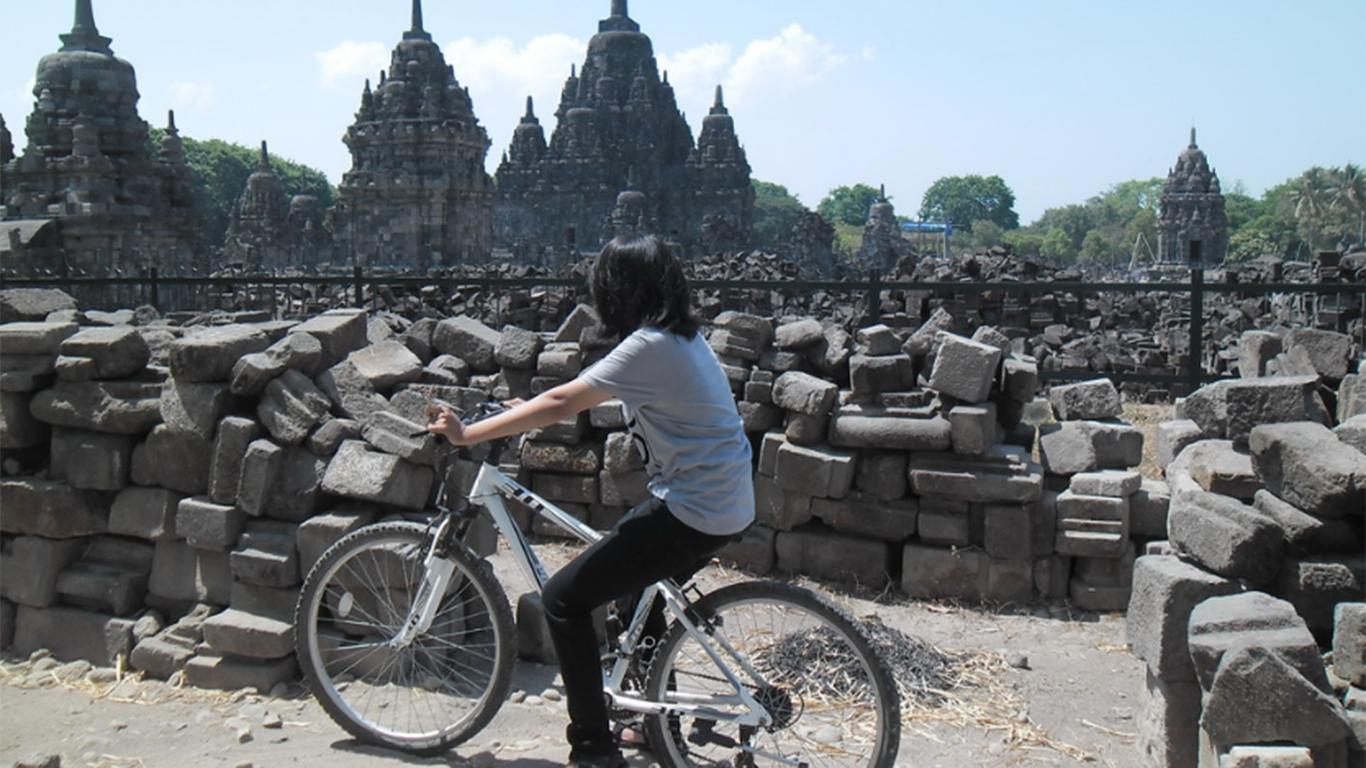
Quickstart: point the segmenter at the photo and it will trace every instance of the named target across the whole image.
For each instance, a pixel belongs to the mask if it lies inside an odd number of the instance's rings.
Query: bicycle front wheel
[[[894,765],[900,737],[900,699],[891,676],[875,654],[863,631],[845,612],[808,590],[775,582],[749,582],[723,588],[700,599],[694,606],[698,617],[714,630],[708,641],[773,720],[769,726],[750,727],[707,716],[706,709],[734,713],[741,709],[721,703],[738,693],[701,644],[676,621],[651,664],[646,693],[650,700],[698,706],[695,713],[648,717],[645,725],[657,758],[674,766],[733,766],[784,765],[885,767]]]
[[[499,584],[473,559],[458,549],[449,553],[456,570],[429,630],[405,646],[394,641],[415,600],[425,574],[424,561],[430,542],[424,527],[406,523],[388,523],[366,527],[341,539],[323,555],[307,576],[296,611],[296,651],[306,681],[326,713],[345,730],[364,741],[417,754],[433,754],[450,748],[474,735],[491,719],[507,695],[514,662],[515,631],[507,600]]]

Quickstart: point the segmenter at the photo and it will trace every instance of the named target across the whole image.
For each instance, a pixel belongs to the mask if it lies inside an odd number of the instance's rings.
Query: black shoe
[[[581,757],[571,756],[567,764],[567,768],[627,768],[628,764],[619,750],[615,750],[602,755]]]

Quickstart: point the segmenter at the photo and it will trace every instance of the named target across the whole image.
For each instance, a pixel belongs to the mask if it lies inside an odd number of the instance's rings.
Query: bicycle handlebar
[[[502,413],[509,409],[497,401],[487,401],[469,409],[459,415],[460,422],[467,426]],[[423,430],[409,434],[409,439],[417,439],[433,434],[424,428]],[[433,404],[449,407],[453,411],[458,410],[448,403],[434,398]]]

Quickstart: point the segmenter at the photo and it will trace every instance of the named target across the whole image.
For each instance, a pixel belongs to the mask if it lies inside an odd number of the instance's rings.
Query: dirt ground
[[[330,766],[539,766],[562,765],[568,755],[561,736],[566,719],[563,701],[553,692],[558,682],[554,668],[521,662],[512,686],[527,698],[506,703],[492,723],[469,742],[440,758],[416,758],[361,745],[335,726],[299,685],[280,697],[196,691],[130,676],[119,682],[59,681],[63,667],[36,672],[26,659],[8,659],[0,664],[0,765],[6,766],[33,754],[61,754],[64,766]],[[886,624],[947,652],[969,652],[979,671],[976,683],[958,690],[950,706],[914,710],[904,724],[898,764],[920,768],[1093,764],[1118,768],[1139,765],[1134,738],[1143,689],[1143,665],[1123,649],[1123,616],[1070,613],[1061,606],[1017,610],[959,606],[860,593],[802,580],[860,617],[875,615]],[[494,563],[512,599],[528,586],[502,555]],[[747,576],[714,564],[702,573],[704,587],[712,588]],[[549,567],[573,554],[572,547],[555,544],[536,547]],[[652,765],[649,754],[632,754],[632,765]]]

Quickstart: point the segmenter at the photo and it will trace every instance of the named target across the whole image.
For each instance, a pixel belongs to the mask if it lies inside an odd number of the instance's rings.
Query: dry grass
[[[946,669],[947,684],[932,697],[911,696],[900,683],[903,729],[931,741],[941,741],[933,727],[974,728],[1001,736],[1007,748],[1025,750],[1049,750],[1081,762],[1095,762],[1095,756],[1072,744],[1053,738],[1045,728],[1030,718],[1024,696],[1010,681],[1012,669],[1003,654],[973,650],[949,651],[917,639],[920,643],[949,659]],[[952,601],[926,601],[909,598],[886,589],[874,589],[865,585],[841,585],[841,592],[831,593],[829,586],[800,575],[770,575],[763,578],[790,583],[816,591],[855,615],[859,615],[850,598],[862,599],[888,606],[911,604],[939,613],[952,613],[969,609]],[[754,578],[724,565],[715,564],[703,570],[704,591],[721,585]],[[858,617],[865,621],[878,621],[876,614]],[[989,607],[979,606],[975,610],[990,611]]]
[[[1143,462],[1138,469],[1145,477],[1153,479],[1163,479],[1162,471],[1156,464],[1157,427],[1162,423],[1174,419],[1174,406],[1167,404],[1158,404],[1152,405],[1132,403],[1126,403],[1123,407],[1123,419],[1141,429],[1144,435],[1144,449]]]
[[[944,652],[953,659],[954,682],[939,700],[926,704],[903,705],[903,727],[929,740],[939,741],[935,734],[922,726],[926,724],[946,725],[955,728],[973,727],[1001,736],[1007,748],[1027,750],[1050,750],[1080,762],[1095,761],[1095,756],[1076,746],[1054,738],[1028,715],[1027,706],[1018,689],[1006,682],[1009,667],[1004,657],[995,652]]]

